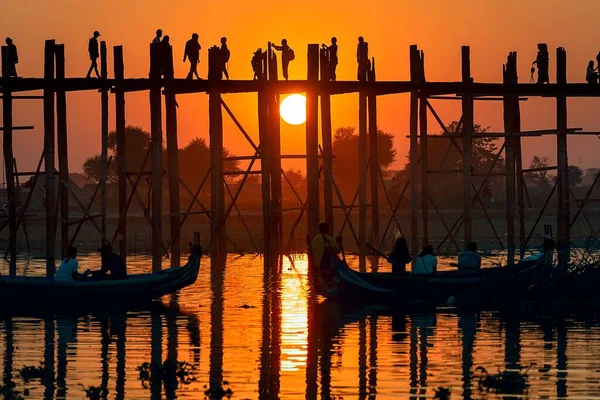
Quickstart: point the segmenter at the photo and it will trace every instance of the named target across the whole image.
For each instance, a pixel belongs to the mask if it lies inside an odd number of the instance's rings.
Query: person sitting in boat
[[[98,250],[101,254],[101,270],[92,272],[92,279],[97,280],[119,280],[127,278],[126,264],[121,257],[113,252],[111,245],[105,244]]]
[[[422,251],[419,255],[412,269],[412,273],[416,275],[428,275],[433,274],[437,272],[437,258],[434,252],[433,246],[428,244],[424,247]]]
[[[73,281],[81,279],[90,275],[91,271],[88,269],[82,274],[78,273],[78,269],[77,250],[75,247],[69,247],[67,250],[67,257],[63,259],[56,273],[55,278],[56,281]]]
[[[389,255],[388,260],[392,265],[392,273],[406,273],[406,264],[411,262],[412,258],[408,248],[407,242],[405,238],[401,237],[396,239],[394,247]]]
[[[461,252],[458,256],[458,273],[463,274],[476,273],[480,271],[481,265],[481,256],[477,252],[477,245],[473,242],[469,242],[466,247],[465,251]]]
[[[325,279],[327,277],[333,273],[331,261],[331,256],[326,249],[333,252],[336,255],[340,253],[340,249],[339,245],[341,242],[341,235],[335,240],[329,233],[329,226],[326,222],[319,225],[319,234],[311,241],[311,249],[314,261],[319,266],[319,270]]]

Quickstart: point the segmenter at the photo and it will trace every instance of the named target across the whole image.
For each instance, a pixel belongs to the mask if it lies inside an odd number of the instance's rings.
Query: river
[[[263,279],[264,261],[259,257],[230,255],[224,267],[203,258],[200,275],[196,284],[148,309],[86,314],[62,314],[50,316],[4,316],[0,322],[0,370],[4,394],[20,392],[26,398],[86,398],[85,388],[89,390],[88,398],[139,399],[174,397],[194,399],[230,397],[234,399],[316,399],[433,398],[440,389],[450,390],[450,398],[500,398],[506,396],[540,398],[600,398],[600,324],[596,318],[536,315],[524,316],[443,308],[433,312],[404,312],[377,306],[349,309],[309,296],[306,255],[283,259],[280,277]],[[183,383],[165,385],[159,379],[143,380],[139,370],[146,363],[160,364],[168,359],[181,361]],[[38,275],[44,272],[44,260],[19,261],[19,274]],[[129,271],[148,271],[149,257],[136,256],[128,259]],[[41,375],[26,382],[19,372],[26,366],[40,367]],[[96,255],[80,256],[80,268],[95,268],[99,261]],[[8,310],[11,304],[2,304],[1,309]]]

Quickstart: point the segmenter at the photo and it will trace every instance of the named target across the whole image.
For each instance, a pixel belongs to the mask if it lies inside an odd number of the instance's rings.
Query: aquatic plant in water
[[[518,370],[498,370],[498,374],[490,374],[484,367],[480,366],[475,369],[479,372],[479,379],[478,386],[479,390],[488,392],[491,391],[495,393],[520,395],[525,393],[529,387],[528,378],[528,370],[535,364],[533,364],[526,368],[522,367]]]

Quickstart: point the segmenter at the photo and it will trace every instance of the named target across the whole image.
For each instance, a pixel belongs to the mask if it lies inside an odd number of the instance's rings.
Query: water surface
[[[439,309],[435,312],[405,312],[377,306],[348,309],[309,295],[305,256],[299,255],[294,260],[284,259],[280,274],[264,279],[264,259],[252,256],[230,256],[224,266],[204,258],[198,282],[175,296],[163,299],[161,305],[144,310],[121,310],[90,314],[61,314],[50,316],[4,316],[0,322],[0,372],[5,386],[12,381],[20,393],[29,392],[28,398],[85,398],[84,388],[97,387],[102,397],[122,399],[165,398],[176,394],[178,398],[220,397],[229,388],[234,399],[432,398],[439,387],[448,388],[452,398],[501,398],[503,393],[509,396],[540,398],[600,398],[600,325],[594,317],[501,315],[497,313]],[[141,382],[137,368],[144,363],[160,364],[168,358],[188,363],[195,377],[175,390],[155,382]],[[44,362],[51,377],[24,383],[18,372],[25,366],[37,366]],[[504,373],[506,385],[488,392],[481,385],[483,375],[479,367],[483,367],[491,374]],[[19,263],[19,274],[38,275],[44,272],[43,259]],[[129,257],[130,272],[149,270],[148,257]],[[94,256],[82,256],[79,263],[84,268],[96,268],[99,260]],[[2,304],[2,310],[10,309],[10,304]]]

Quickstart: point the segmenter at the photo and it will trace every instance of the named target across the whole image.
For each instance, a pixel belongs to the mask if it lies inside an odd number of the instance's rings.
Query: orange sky
[[[594,58],[600,47],[596,26],[600,3],[592,0],[531,0],[527,1],[421,0],[407,1],[306,0],[299,2],[265,0],[254,3],[246,0],[215,1],[108,0],[92,2],[77,0],[9,0],[0,2],[0,37],[11,36],[19,49],[20,61],[18,71],[21,76],[42,76],[44,39],[52,38],[66,46],[67,76],[84,76],[88,68],[87,41],[94,30],[99,30],[109,47],[109,72],[112,77],[112,45],[124,45],[126,77],[147,77],[149,44],[159,26],[170,36],[174,47],[176,76],[184,77],[188,66],[181,62],[184,43],[194,31],[199,33],[202,47],[200,71],[206,77],[206,49],[226,35],[232,55],[229,65],[232,79],[251,79],[250,57],[257,47],[266,47],[266,43],[286,37],[297,56],[290,66],[290,79],[306,78],[306,44],[326,42],[333,35],[338,37],[340,63],[338,70],[338,80],[355,79],[355,48],[357,36],[363,35],[369,43],[370,54],[376,58],[378,80],[407,80],[409,75],[408,62],[409,44],[416,44],[425,51],[427,80],[460,80],[460,45],[471,45],[472,75],[476,81],[499,82],[508,51],[519,51],[519,79],[528,83],[530,65],[535,56],[536,43],[545,41],[550,49],[550,76],[553,81],[556,46],[567,48],[569,82],[584,82],[586,62]],[[100,150],[100,95],[90,92],[68,94],[69,163],[72,171],[79,171],[84,159]],[[35,125],[35,131],[22,131],[15,134],[15,153],[21,170],[34,168],[42,148],[42,101],[22,101],[15,105],[14,124]],[[408,131],[408,95],[397,95],[379,99],[379,127],[395,134],[399,157],[394,168],[403,165],[409,142],[404,137]],[[206,95],[179,95],[179,142],[181,147],[195,136],[207,137],[208,123]],[[522,129],[550,129],[555,127],[554,101],[550,99],[531,99],[522,105]],[[600,100],[569,100],[569,126],[600,132]],[[252,136],[257,139],[256,94],[224,96],[226,101]],[[596,158],[600,144],[596,137],[570,138],[570,163],[587,167],[597,166]],[[358,125],[357,95],[345,95],[332,99],[333,126]],[[149,128],[149,109],[147,92],[127,95],[127,123]],[[497,132],[502,130],[502,104],[485,102],[476,105],[475,121]],[[297,154],[304,148],[304,126],[294,127],[282,123],[282,153]],[[551,137],[524,140],[524,165],[538,152],[555,160],[555,140]],[[238,155],[251,153],[233,124],[225,117],[225,145]],[[438,102],[433,104],[446,122],[460,117],[460,102]],[[111,97],[110,128],[114,127],[114,101]],[[432,132],[440,132],[431,118]]]

